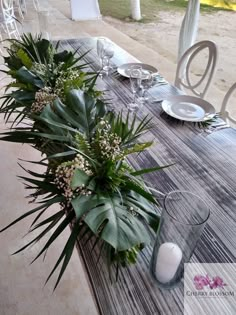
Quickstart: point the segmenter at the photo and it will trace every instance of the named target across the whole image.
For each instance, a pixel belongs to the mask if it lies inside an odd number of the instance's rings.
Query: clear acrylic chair
[[[201,97],[199,98],[204,98],[211,82],[216,68],[217,58],[218,57],[217,50],[215,43],[211,41],[206,40],[197,43],[190,47],[183,55],[179,61],[177,67],[175,82],[175,86],[184,91],[188,93],[189,92],[196,96]],[[202,75],[200,76],[198,81],[193,83],[191,77],[191,66],[194,59],[199,53],[203,51],[203,50],[207,50],[207,56],[208,58],[207,63]],[[194,81],[197,79],[195,77]]]
[[[24,13],[27,13],[26,3],[25,0],[13,0],[14,8],[15,9],[17,10],[20,18],[23,19],[24,19]]]
[[[36,11],[39,11],[40,7],[39,2],[38,0],[33,0],[33,4]]]
[[[0,25],[2,29],[6,32],[9,38],[19,38],[20,36],[18,29],[14,12],[13,0],[0,0],[1,9],[0,18]]]
[[[1,32],[0,33],[0,50],[1,58],[3,55],[2,42],[3,40]],[[1,65],[1,61],[0,63]]]
[[[228,102],[230,97],[232,96],[233,92],[236,92],[236,83],[234,83],[230,88],[226,94],[223,100],[220,112],[220,116],[228,123],[234,123],[232,124],[236,125],[236,116],[235,118],[231,117],[231,116],[228,110],[227,109]],[[236,109],[236,106],[235,107]]]

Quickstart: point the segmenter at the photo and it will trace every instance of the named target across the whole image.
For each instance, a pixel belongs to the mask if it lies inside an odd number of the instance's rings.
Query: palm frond
[[[137,118],[135,114],[131,119],[132,119],[130,122],[130,115],[129,111],[124,121],[123,117],[123,113],[122,112],[117,115],[117,116],[113,113],[109,113],[108,116],[108,120],[111,125],[111,128],[113,132],[119,136],[122,140],[122,145],[127,147],[132,144],[136,142],[138,138],[145,134],[151,127],[151,121],[152,119],[147,116],[144,117],[141,121],[137,121]]]

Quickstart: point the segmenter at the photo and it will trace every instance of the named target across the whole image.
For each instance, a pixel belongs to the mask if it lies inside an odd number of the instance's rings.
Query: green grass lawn
[[[177,0],[169,2],[162,0],[141,0],[141,10],[143,17],[142,22],[151,22],[157,20],[157,16],[159,11],[168,10],[168,11],[173,10],[185,10],[187,6],[188,2],[184,0]],[[126,19],[130,17],[130,0],[113,0],[115,1],[107,0],[99,0],[100,8],[103,16],[110,16],[122,20]],[[210,13],[218,11],[219,9],[206,5],[201,5],[201,13]]]

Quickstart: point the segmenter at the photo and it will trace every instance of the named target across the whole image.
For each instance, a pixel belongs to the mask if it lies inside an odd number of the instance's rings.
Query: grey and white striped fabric
[[[204,232],[198,244],[191,261],[196,262],[217,263],[235,262],[236,246],[236,136],[236,130],[228,128],[207,135],[201,132],[193,125],[173,124],[162,115],[161,103],[153,103],[142,108],[137,115],[141,118],[148,114],[153,117],[153,130],[147,135],[148,139],[152,139],[156,142],[150,150],[140,155],[135,155],[130,161],[136,169],[144,167],[151,167],[157,164],[162,165],[175,164],[165,170],[147,175],[145,179],[156,189],[165,193],[178,189],[191,191],[201,196],[210,207],[211,215]],[[155,315],[160,314],[167,315],[172,314],[176,315],[183,314],[183,283],[178,287],[172,290],[162,290],[157,287],[149,272],[149,265],[152,252],[151,246],[143,250],[136,265],[129,268],[121,270],[118,282],[111,283],[105,263],[102,259],[97,263],[98,249],[91,250],[94,240],[90,240],[85,246],[84,242],[78,242],[78,251],[82,258],[97,304],[100,313],[106,315]],[[112,98],[114,110],[125,109],[132,98],[128,79],[122,77],[114,72],[110,77],[98,80],[98,87],[107,91],[108,98]],[[73,50],[80,48],[77,54],[82,54],[90,49],[89,53],[84,57],[84,61],[90,63],[91,70],[96,71],[100,68],[96,50],[96,38],[90,38],[84,39],[61,41],[61,48]],[[154,98],[164,99],[169,95],[176,95],[181,93],[176,88],[168,84],[152,88],[151,93]],[[128,62],[137,62],[133,57],[115,45],[115,54],[112,60],[115,66]]]

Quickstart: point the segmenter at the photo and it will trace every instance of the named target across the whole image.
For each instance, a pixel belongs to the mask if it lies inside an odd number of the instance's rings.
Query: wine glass
[[[109,70],[113,68],[110,65],[110,60],[114,55],[114,48],[111,42],[106,41],[104,44],[102,54],[102,71],[107,75],[109,74]]]
[[[142,67],[140,66],[134,65],[136,66],[132,66],[128,71],[129,71],[130,84],[132,93],[133,93],[133,101],[127,105],[127,108],[131,111],[136,111],[140,106],[140,105],[137,99],[138,93],[140,91],[141,85]]]
[[[109,74],[109,70],[113,67],[110,66],[110,59],[113,57],[114,53],[114,48],[111,42],[105,38],[101,37],[97,39],[97,53],[100,59],[101,67],[101,75],[104,74],[108,75]]]
[[[104,48],[105,44],[107,40],[106,38],[100,37],[97,40],[97,55],[99,56],[100,60],[101,68],[102,66],[102,60]]]
[[[153,83],[153,72],[149,70],[146,70],[142,69],[141,83],[142,93],[142,97],[143,101],[147,101],[148,99],[148,97],[144,95],[146,95],[148,90],[152,87]]]

